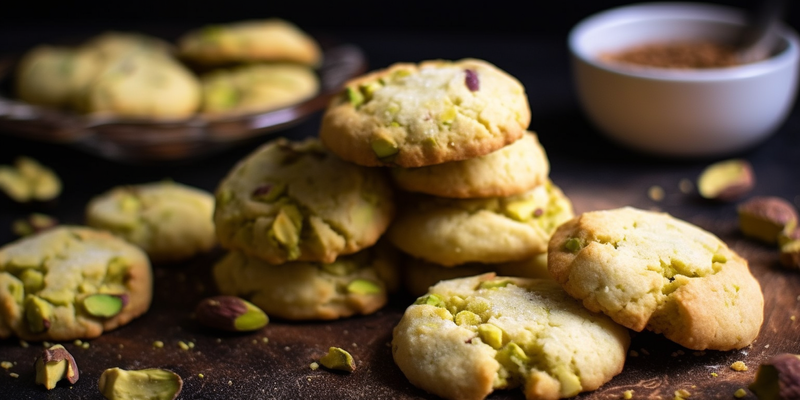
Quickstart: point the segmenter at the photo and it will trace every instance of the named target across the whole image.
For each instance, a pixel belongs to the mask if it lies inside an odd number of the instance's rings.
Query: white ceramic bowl
[[[598,55],[620,51],[633,46],[657,42],[705,39],[716,41],[731,41],[744,23],[744,14],[736,9],[695,3],[650,3],[612,9],[587,18],[574,27],[569,36],[569,46],[572,54],[574,79],[580,100],[590,119],[605,133],[620,143],[652,153],[674,156],[721,156],[743,150],[762,141],[779,128],[792,108],[797,87],[798,61],[800,54],[797,34],[785,25],[780,28],[780,50],[768,59],[754,63],[725,68],[682,70],[662,68],[629,68],[600,60]]]

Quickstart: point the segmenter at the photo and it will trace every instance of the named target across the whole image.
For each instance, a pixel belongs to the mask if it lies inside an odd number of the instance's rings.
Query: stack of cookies
[[[214,218],[216,232],[221,246],[231,250],[214,268],[214,278],[222,294],[246,297],[272,317],[297,320],[342,318],[356,314],[369,314],[381,308],[387,302],[387,293],[398,286],[392,247],[377,241],[389,226],[395,211],[393,192],[382,170],[346,163],[327,151],[317,139],[295,142],[279,139],[264,145],[235,166],[217,188]]]
[[[494,271],[507,275],[530,277],[546,276],[546,248],[550,236],[557,226],[572,217],[571,203],[548,178],[549,162],[534,133],[526,131],[530,120],[530,112],[524,88],[517,80],[485,61],[466,59],[458,61],[430,61],[419,64],[398,64],[351,81],[342,95],[334,99],[323,118],[320,135],[324,144],[343,159],[365,166],[390,166],[392,180],[403,192],[402,206],[387,235],[392,244],[411,257],[403,269],[409,290],[414,294],[424,293],[430,285],[442,279]]]

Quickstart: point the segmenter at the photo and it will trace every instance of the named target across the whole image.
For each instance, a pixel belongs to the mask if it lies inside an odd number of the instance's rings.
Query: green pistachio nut
[[[357,108],[365,102],[365,97],[359,89],[352,87],[346,87],[346,93],[348,101],[356,108]]]
[[[482,323],[481,317],[476,314],[469,311],[463,310],[455,314],[454,320],[457,325],[462,326],[476,326]]]
[[[207,327],[217,329],[235,332],[255,331],[262,328],[268,324],[269,320],[268,316],[259,308],[253,304],[243,299],[233,296],[217,296],[205,299],[199,303],[195,310],[195,317],[199,323]]]
[[[281,196],[285,193],[287,187],[286,183],[280,182],[275,183],[269,183],[262,185],[258,187],[253,191],[252,196],[253,200],[270,203],[275,201]]]
[[[567,251],[574,253],[576,253],[581,250],[583,246],[580,240],[581,239],[574,238],[570,238],[565,242],[564,247]]]
[[[723,254],[719,253],[715,253],[712,257],[712,263],[726,263],[727,261],[727,257]]]
[[[179,375],[171,371],[162,369],[124,370],[117,368],[111,368],[103,372],[98,382],[98,388],[105,398],[109,400],[174,400],[182,390],[183,382]]]
[[[503,347],[503,348],[499,350],[497,356],[507,364],[509,362],[521,367],[526,365],[531,359],[526,355],[524,351],[520,346],[513,342],[510,342]]]
[[[788,353],[782,353],[773,356],[765,362],[760,365],[756,373],[754,381],[748,387],[760,400],[768,400],[795,399],[800,392],[800,380],[798,377],[798,371],[800,371],[800,355]]]
[[[128,273],[129,267],[128,263],[124,259],[116,257],[108,261],[106,273],[105,282],[115,284],[123,284],[126,278]]]
[[[495,349],[499,349],[503,347],[503,331],[498,327],[494,325],[490,324],[482,324],[478,326],[478,334],[482,341],[490,346]]]
[[[32,295],[28,295],[25,300],[24,304],[26,321],[27,321],[29,329],[32,333],[40,333],[45,332],[50,328],[53,311],[51,304],[39,297]]]
[[[389,161],[390,158],[396,155],[399,151],[397,144],[392,140],[387,138],[381,137],[377,137],[370,142],[371,147],[377,158],[383,161]]]
[[[24,284],[21,280],[14,276],[6,272],[0,272],[0,288],[5,288],[5,291],[10,294],[12,298],[16,304],[22,304],[25,298],[24,293],[25,293]]]
[[[740,229],[745,236],[760,240],[768,244],[776,244],[781,233],[787,229],[793,229],[797,226],[798,218],[797,212],[794,206],[784,199],[777,197],[754,197],[738,206],[737,209]]]
[[[286,250],[288,259],[292,260],[298,258],[300,252],[299,248],[300,236],[300,231],[302,227],[302,216],[296,206],[292,205],[284,205],[280,210],[272,226],[272,232],[273,236],[282,246]]]
[[[372,99],[375,92],[384,86],[378,81],[374,81],[360,86],[360,89],[363,94],[366,102]]]
[[[329,369],[349,372],[353,372],[356,367],[353,358],[349,352],[337,347],[330,347],[328,353],[319,360],[321,365]]]
[[[558,365],[553,369],[553,374],[560,383],[560,394],[562,398],[572,397],[575,396],[582,391],[582,387],[580,379],[570,368],[564,365]]]
[[[227,204],[232,200],[234,196],[232,191],[227,189],[222,189],[216,193],[216,201],[219,206],[222,206]]]
[[[129,214],[133,214],[137,213],[141,210],[142,206],[141,202],[135,195],[131,194],[127,194],[118,199],[119,209],[124,213]]]
[[[20,280],[24,283],[25,292],[34,293],[39,292],[43,288],[44,284],[44,278],[42,273],[36,270],[30,269],[25,269],[19,276]]]
[[[321,269],[326,272],[333,275],[338,276],[344,276],[348,275],[356,270],[357,268],[355,264],[349,261],[343,260],[337,260],[332,263],[321,264]]]
[[[128,300],[128,296],[124,294],[119,295],[107,294],[93,294],[84,298],[82,304],[86,313],[92,316],[100,318],[109,318],[117,315],[122,311]]]
[[[505,208],[505,214],[511,218],[518,221],[524,222],[529,220],[533,218],[535,213],[538,208],[536,202],[529,200],[521,200],[508,203]]]
[[[381,287],[377,284],[371,281],[364,279],[356,279],[347,284],[347,292],[350,293],[360,295],[366,295],[379,294],[383,291]]]
[[[20,203],[28,202],[31,198],[31,194],[29,186],[24,177],[19,174],[15,169],[8,166],[0,166],[0,189],[10,198],[14,201]]]
[[[446,125],[450,125],[456,119],[457,115],[457,111],[455,107],[452,106],[447,108],[440,114],[438,118],[441,123]]]
[[[44,385],[46,389],[50,390],[54,388],[59,381],[66,379],[73,385],[79,379],[79,371],[76,363],[72,355],[61,345],[55,345],[45,350],[37,359],[34,366],[36,371],[35,382],[38,384]]]
[[[413,303],[416,305],[431,305],[437,307],[445,307],[445,302],[438,296],[434,294],[429,294],[420,297]]]
[[[487,281],[481,282],[479,286],[480,289],[494,289],[506,287],[507,285],[513,283],[506,279],[494,279]]]

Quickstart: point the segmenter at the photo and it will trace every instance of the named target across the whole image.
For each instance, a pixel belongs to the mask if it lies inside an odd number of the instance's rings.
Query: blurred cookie
[[[420,168],[391,168],[391,175],[397,186],[404,190],[424,193],[436,196],[455,198],[475,198],[509,196],[525,192],[545,182],[549,173],[549,163],[543,149],[534,133],[526,132],[521,139],[496,151],[480,157],[459,161],[454,161]]]
[[[112,115],[128,118],[145,119],[180,119],[189,117],[198,110],[201,100],[201,87],[198,78],[186,68],[171,58],[145,51],[132,51],[106,63],[102,71],[86,88],[76,101],[76,108],[83,112],[95,114]]]
[[[387,233],[389,239],[397,247],[412,256],[445,266],[452,266],[471,262],[488,263],[497,263],[527,259],[546,252],[549,239],[556,227],[573,216],[571,202],[555,185],[548,181],[527,192],[515,196],[480,199],[449,199],[426,196],[420,196],[406,202],[407,206],[401,210]]]
[[[589,312],[551,280],[496,277],[493,273],[479,276],[440,282],[408,308],[393,332],[392,351],[395,362],[411,383],[422,389],[447,399],[483,399],[495,390],[521,387],[527,399],[553,399],[571,397],[581,392],[595,390],[622,370],[630,340],[628,331],[601,314]]]
[[[332,263],[292,262],[280,265],[273,265],[236,251],[231,252],[215,265],[213,274],[221,294],[243,296],[272,317],[296,320],[328,320],[346,317],[357,314],[370,314],[384,306],[387,300],[387,293],[396,289],[398,282],[394,257],[389,248],[378,245],[354,254],[340,257]]]
[[[618,209],[585,213],[557,228],[549,244],[548,269],[569,294],[578,299],[590,310],[603,312],[619,323],[636,331],[646,329],[659,333],[687,348],[698,350],[729,350],[745,347],[756,338],[763,320],[763,297],[759,284],[750,272],[747,263],[715,236],[693,225],[666,214],[626,207]]]
[[[180,261],[209,250],[215,245],[216,241],[213,219],[214,198],[211,194],[201,190],[169,181],[117,187],[92,199],[86,209],[87,225],[109,231],[142,248],[153,261]]]
[[[234,23],[211,25],[187,33],[178,40],[179,53],[183,58],[202,65],[221,65],[235,63],[266,62],[291,62],[317,67],[322,61],[322,51],[314,39],[294,25],[284,20],[273,18],[272,19],[243,21]]]
[[[446,267],[421,260],[413,258],[406,261],[401,269],[404,285],[407,291],[415,296],[419,296],[427,292],[430,287],[443,280],[467,277],[492,272],[502,276],[543,279],[551,279],[547,267],[547,254],[543,253],[525,260],[494,264],[469,263],[452,267]]]
[[[492,152],[522,137],[530,121],[530,112],[524,88],[517,80],[488,62],[474,59],[455,61],[433,60],[416,65],[400,63],[349,81],[344,90],[331,101],[324,115],[319,135],[325,145],[345,160],[368,166],[388,165],[406,167],[419,167],[481,156]]]
[[[290,260],[333,262],[338,255],[350,254],[374,244],[387,228],[394,214],[394,205],[391,188],[383,170],[366,168],[344,162],[324,149],[317,139],[311,139],[301,142],[291,142],[285,139],[278,139],[261,147],[236,165],[220,184],[216,192],[215,220],[217,235],[222,246],[234,250],[238,250],[276,265]]]
[[[0,248],[0,338],[7,338],[13,335],[25,340],[42,340],[63,341],[96,337],[107,331],[124,325],[147,310],[152,298],[152,279],[150,265],[146,256],[140,249],[106,232],[80,227],[58,227],[12,243]]]
[[[298,103],[315,95],[319,88],[319,81],[313,70],[306,66],[294,64],[254,64],[235,68],[228,70],[217,70],[202,77],[203,93],[203,102],[201,111],[208,114],[221,115],[233,115],[266,111],[280,108]]]
[[[82,44],[81,48],[93,51],[98,53],[103,61],[112,61],[133,52],[143,52],[162,55],[169,56],[172,51],[172,47],[168,42],[152,36],[134,32],[107,31],[91,38]]]
[[[41,45],[25,53],[17,67],[15,81],[16,93],[19,98],[27,103],[55,107],[69,107],[75,99],[96,76],[101,66],[99,57],[97,53],[64,47]]]

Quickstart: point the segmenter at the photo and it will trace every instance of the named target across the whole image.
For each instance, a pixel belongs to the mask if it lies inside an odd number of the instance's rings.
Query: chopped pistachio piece
[[[478,326],[478,334],[482,341],[490,346],[495,349],[500,349],[503,345],[503,331],[498,327],[494,325],[490,324],[482,324]]]
[[[482,323],[481,317],[476,314],[470,311],[464,310],[457,313],[456,314],[454,319],[456,324],[460,326],[465,325],[474,325],[476,326]]]
[[[434,294],[430,294],[428,295],[422,296],[417,299],[414,304],[421,305],[430,305],[438,307],[445,307],[444,301],[438,296]]]
[[[61,345],[55,345],[45,350],[37,360],[35,364],[36,376],[35,380],[37,384],[42,384],[49,390],[55,388],[56,384],[62,379],[66,379],[72,384],[78,381],[79,375],[77,365],[72,355]]]
[[[329,369],[350,372],[354,371],[356,367],[353,359],[350,353],[338,347],[330,347],[328,353],[319,360],[320,364]]]
[[[386,159],[395,155],[400,151],[396,143],[390,139],[379,137],[374,139],[370,143],[371,147],[377,158],[382,159]]]
[[[204,300],[199,303],[195,310],[195,318],[202,324],[208,327],[218,329],[230,331],[252,331],[260,329],[268,324],[269,320],[268,316],[259,308],[253,304],[243,299],[233,296],[216,296]]]
[[[119,314],[127,303],[127,295],[93,294],[83,299],[83,307],[88,314],[96,317],[105,318],[109,318]]]
[[[364,95],[357,88],[351,87],[347,87],[346,92],[348,100],[354,107],[358,107],[364,103],[365,99]]]
[[[371,281],[363,279],[356,279],[347,284],[347,292],[350,293],[362,295],[378,294],[382,292],[381,287],[375,283]]]
[[[566,250],[567,250],[574,253],[579,251],[583,247],[580,240],[576,238],[571,238],[566,241],[564,246]]]
[[[139,400],[143,399],[162,400],[175,400],[182,389],[183,381],[180,376],[171,371],[160,369],[126,370],[118,368],[112,368],[104,371],[99,379],[98,386],[100,391],[107,400]]]
[[[52,305],[41,298],[33,295],[28,295],[25,301],[25,313],[29,328],[32,333],[39,333],[47,331],[50,327],[50,320],[52,317]]]

